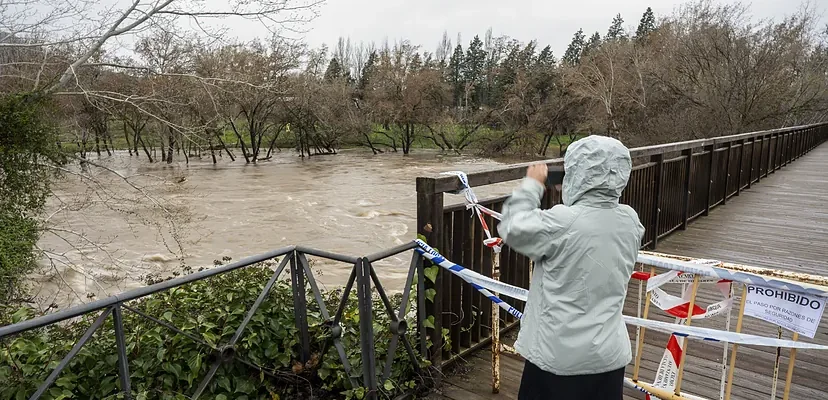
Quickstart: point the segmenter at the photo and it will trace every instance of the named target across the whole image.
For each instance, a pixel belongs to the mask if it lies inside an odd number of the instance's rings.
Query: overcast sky
[[[614,16],[621,13],[627,27],[634,30],[647,6],[652,7],[657,16],[671,13],[677,5],[685,2],[678,0],[570,0],[566,1],[542,0],[328,0],[321,10],[321,15],[307,27],[311,30],[305,36],[309,44],[315,47],[325,43],[332,46],[340,36],[350,37],[352,41],[374,41],[379,44],[386,38],[391,42],[403,38],[422,46],[423,50],[433,52],[445,29],[455,45],[457,33],[461,33],[464,47],[476,33],[482,37],[490,26],[495,36],[506,35],[522,41],[538,39],[540,47],[551,44],[556,57],[560,57],[576,31],[582,27],[587,37],[595,31],[605,34]],[[755,0],[748,3],[755,18],[779,18],[797,11],[801,5],[800,0]],[[824,26],[828,0],[810,0],[822,15],[821,19]],[[718,3],[730,3],[730,0],[719,0]]]

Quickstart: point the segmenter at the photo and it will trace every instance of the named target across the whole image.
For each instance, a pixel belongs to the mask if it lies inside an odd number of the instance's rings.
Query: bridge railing
[[[635,148],[630,150],[634,165],[630,180],[620,200],[636,210],[646,231],[641,248],[656,249],[659,240],[677,230],[685,230],[690,221],[708,214],[713,207],[726,204],[729,199],[798,158],[828,139],[828,123],[816,124]],[[499,255],[499,270],[492,270],[493,251],[483,244],[483,232],[478,221],[470,215],[464,204],[445,205],[446,193],[462,189],[456,176],[417,177],[417,233],[429,244],[440,249],[444,256],[472,270],[516,286],[528,287],[532,267],[529,260],[505,246]],[[434,328],[428,327],[426,333],[435,339],[429,350],[429,358],[436,365],[446,365],[492,342],[491,332],[495,324],[505,324],[507,330],[518,323],[513,316],[501,310],[499,320],[491,320],[492,303],[451,274],[439,273],[435,282],[426,282],[425,290],[434,289],[437,295],[425,304],[427,315],[434,316]],[[470,187],[478,187],[523,179],[528,163],[467,174]],[[541,203],[545,209],[561,202],[561,194],[555,185],[562,182],[564,172],[563,159],[545,160],[551,174]],[[499,212],[508,195],[479,200],[482,205]],[[496,237],[497,233],[496,222],[486,215],[486,222]],[[516,300],[513,305],[522,312],[525,304]]]
[[[125,332],[132,328],[124,323],[124,314],[128,313],[166,328],[169,333],[181,335],[210,350],[213,363],[187,398],[197,399],[202,396],[222,365],[237,362],[271,378],[279,379],[279,371],[260,365],[237,352],[249,324],[285,271],[290,275],[294,322],[299,335],[299,360],[304,366],[312,358],[308,294],[310,290],[314,309],[321,315],[328,337],[319,355],[324,358],[330,345],[336,347],[336,352],[352,388],[366,388],[365,399],[375,399],[378,395],[378,378],[383,382],[389,377],[396,353],[400,347],[407,352],[415,373],[423,372],[417,355],[426,352],[427,337],[415,335],[422,330],[409,331],[406,313],[412,300],[412,287],[423,287],[424,275],[421,255],[413,252],[405,286],[398,306],[393,306],[373,266],[377,261],[411,251],[417,245],[413,242],[407,244],[363,257],[354,257],[298,246],[286,247],[226,265],[171,279],[43,316],[0,327],[0,344],[26,332],[82,317],[97,315],[92,323],[40,384],[34,393],[25,395],[30,399],[38,399],[46,393],[95,334],[114,335],[117,354],[118,391],[127,399],[135,398],[130,375],[129,344]],[[270,261],[280,259],[279,263],[271,266],[271,276],[229,339],[211,345],[202,334],[190,332],[172,324],[171,319],[141,311],[140,301],[152,295]],[[337,307],[329,312],[308,260],[309,256],[350,264],[351,271]],[[342,343],[344,313],[351,294],[355,290],[357,295],[359,326],[350,328],[359,334],[362,382],[357,379]],[[374,332],[374,301],[378,297],[390,323],[390,342],[384,362],[377,360]],[[425,320],[424,307],[414,304],[410,309],[417,309],[419,325]],[[111,316],[114,329],[102,329]],[[425,300],[421,297],[416,297],[419,304]],[[280,349],[290,354],[291,348]]]

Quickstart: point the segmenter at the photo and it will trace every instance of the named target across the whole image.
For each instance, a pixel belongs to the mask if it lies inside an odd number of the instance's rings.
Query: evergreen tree
[[[336,57],[333,57],[329,63],[329,64],[324,75],[324,81],[330,82],[342,77],[342,67]]]
[[[483,74],[486,61],[486,52],[483,48],[483,43],[477,34],[472,40],[466,53],[463,74],[463,78],[466,84],[471,86],[470,99],[473,104],[478,104],[482,94],[481,91],[484,87],[484,76]]]
[[[411,72],[416,72],[422,69],[423,65],[423,62],[420,54],[416,52],[411,56],[411,57],[408,68],[410,73]]]
[[[519,45],[515,40],[506,46],[507,51],[507,55],[500,63],[495,81],[495,91],[498,100],[501,100],[507,91],[508,88],[514,84],[519,66],[519,60],[520,49]]]
[[[533,40],[528,43],[519,54],[519,65],[522,70],[529,71],[534,65],[536,60],[535,53],[537,42]]]
[[[585,44],[582,53],[582,57],[586,56],[589,53],[600,45],[601,41],[600,34],[596,31]]]
[[[538,55],[537,60],[537,64],[544,67],[553,66],[557,63],[557,61],[554,56],[550,45],[546,45]]]
[[[545,102],[549,96],[555,84],[554,78],[556,61],[554,57],[550,46],[546,46],[538,55],[535,61],[535,64],[532,69],[534,86],[539,96],[540,100]]]
[[[643,38],[656,29],[655,18],[651,7],[648,7],[642,16],[635,35],[636,38]]]
[[[369,56],[364,66],[363,65],[362,75],[359,79],[358,86],[360,90],[364,90],[367,86],[369,81],[370,76],[373,72],[375,70],[378,56],[376,51],[372,51]]]
[[[453,89],[454,104],[459,105],[463,94],[464,86],[463,72],[465,68],[465,63],[462,45],[458,43],[450,59],[448,69],[448,77],[447,81],[450,83]]]
[[[574,35],[572,40],[565,53],[562,60],[566,64],[571,65],[575,65],[579,63],[583,50],[585,43],[584,41],[585,37],[583,31],[583,29],[579,29]]]
[[[624,20],[621,16],[621,14],[617,14],[615,18],[614,18],[606,36],[606,40],[626,39],[627,37],[626,33],[623,27]]]

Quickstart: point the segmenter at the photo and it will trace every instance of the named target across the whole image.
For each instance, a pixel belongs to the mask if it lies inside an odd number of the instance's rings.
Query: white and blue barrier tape
[[[828,346],[798,341],[786,340],[733,332],[677,324],[644,319],[624,315],[623,320],[628,324],[679,336],[704,341],[737,343],[743,345],[820,350],[828,350]],[[419,247],[414,250],[432,262],[458,276],[496,304],[517,318],[522,319],[523,314],[491,292],[490,290],[507,295],[518,300],[525,301],[528,297],[528,290],[491,279],[448,260],[430,246],[419,239],[415,241]],[[701,264],[686,263],[647,255],[646,257],[639,256],[639,261],[648,264],[673,269],[679,269],[685,272],[709,276],[710,270]],[[740,280],[716,275],[722,279]],[[659,264],[651,264],[651,262],[659,262]],[[689,270],[685,270],[685,263]]]
[[[489,278],[449,261],[435,250],[422,241],[418,239],[416,241],[419,247],[414,250],[429,260],[463,279],[485,296],[512,315],[519,319],[524,316],[521,312],[490,292],[486,287],[496,291],[501,289],[515,293],[523,293],[522,298],[511,296],[520,300],[525,300],[528,296],[525,289],[512,286]]]

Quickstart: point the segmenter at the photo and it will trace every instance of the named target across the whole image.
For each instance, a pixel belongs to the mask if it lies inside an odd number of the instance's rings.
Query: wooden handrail
[[[766,136],[798,131],[828,125],[828,121],[821,123],[751,132],[718,137],[646,146],[630,149],[631,156],[633,159],[675,152],[680,152],[685,150],[710,146],[716,147],[723,144],[738,142],[743,140]],[[475,187],[505,182],[520,179],[525,175],[526,168],[536,162],[526,162],[467,174],[470,186]],[[436,193],[443,193],[457,190],[461,188],[456,177],[452,176],[437,175],[422,178],[435,180],[434,189]],[[555,158],[541,161],[550,166],[550,171],[563,171],[563,158]]]

